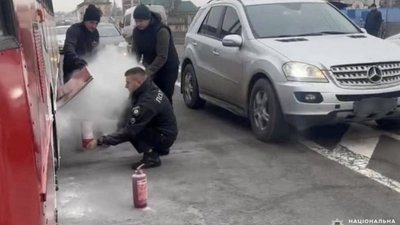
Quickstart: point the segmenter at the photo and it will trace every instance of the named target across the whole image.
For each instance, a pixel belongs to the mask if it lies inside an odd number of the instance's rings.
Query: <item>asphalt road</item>
[[[58,122],[65,124],[59,128],[62,152],[61,169],[58,175],[59,183],[58,202],[59,221],[61,225],[137,225],[141,224],[162,225],[225,225],[229,224],[248,225],[278,225],[383,224],[374,222],[384,221],[395,222],[385,224],[400,224],[400,151],[400,130],[385,131],[377,129],[374,123],[354,124],[342,124],[315,128],[302,132],[292,131],[291,137],[283,143],[271,144],[261,142],[254,138],[247,120],[237,117],[226,111],[209,104],[202,110],[190,110],[184,105],[178,86],[174,98],[174,107],[180,131],[179,136],[169,155],[162,158],[162,167],[147,170],[149,190],[149,207],[143,210],[133,208],[130,164],[141,158],[129,144],[92,151],[81,151],[80,146],[80,134],[79,121],[66,112],[74,110],[74,101],[58,112]],[[109,130],[114,125],[114,121],[104,120],[102,126]],[[183,46],[178,46],[178,53],[183,53]],[[343,222],[334,224],[334,220]]]
[[[204,110],[194,111],[186,108],[178,91],[175,96],[175,109],[179,124],[180,132],[179,137],[170,155],[162,158],[162,167],[147,170],[149,186],[149,208],[145,210],[134,209],[132,205],[131,174],[130,163],[141,158],[129,144],[91,152],[83,152],[76,149],[77,144],[64,137],[62,141],[62,168],[59,175],[58,207],[61,225],[86,225],[171,224],[175,225],[184,224],[224,224],[295,225],[302,224],[318,225],[331,224],[336,218],[347,224],[349,220],[360,219],[380,219],[400,221],[400,196],[398,192],[354,171],[311,150],[298,142],[295,133],[292,139],[280,144],[265,144],[254,138],[246,121],[214,106],[208,104]],[[333,137],[324,142],[332,142]]]

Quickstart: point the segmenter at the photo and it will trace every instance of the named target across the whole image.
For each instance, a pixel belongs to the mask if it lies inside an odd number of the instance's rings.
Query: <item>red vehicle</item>
[[[58,85],[62,79],[58,76],[60,58],[56,38],[52,0],[0,0],[0,7],[0,225],[34,225],[57,224],[57,216],[55,192],[56,186],[56,174],[59,162],[59,154],[55,118],[57,107],[65,103],[71,98],[92,79],[85,69],[65,85]]]

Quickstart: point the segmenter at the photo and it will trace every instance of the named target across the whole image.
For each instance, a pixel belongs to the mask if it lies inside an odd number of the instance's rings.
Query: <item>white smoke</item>
[[[81,137],[80,122],[87,120],[92,122],[96,136],[115,131],[118,118],[122,112],[129,95],[128,91],[125,87],[125,78],[124,74],[126,70],[136,66],[141,66],[133,55],[127,55],[124,50],[116,46],[106,46],[104,49],[100,50],[94,58],[88,62],[88,69],[93,79],[77,96],[57,111],[57,122],[58,132],[61,139],[76,147],[80,145]]]

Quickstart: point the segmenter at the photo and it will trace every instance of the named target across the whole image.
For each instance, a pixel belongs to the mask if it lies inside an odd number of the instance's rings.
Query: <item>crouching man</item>
[[[129,113],[128,119],[123,127],[114,133],[102,137],[91,142],[88,146],[89,149],[93,149],[97,146],[108,145],[117,145],[121,143],[130,141],[139,153],[143,153],[143,159],[133,164],[131,169],[136,169],[139,165],[144,164],[144,168],[157,167],[161,165],[160,155],[165,155],[169,154],[169,149],[177,138],[178,131],[176,119],[170,102],[164,94],[147,76],[144,70],[138,66],[125,72],[126,82],[126,87],[130,93],[131,109]]]

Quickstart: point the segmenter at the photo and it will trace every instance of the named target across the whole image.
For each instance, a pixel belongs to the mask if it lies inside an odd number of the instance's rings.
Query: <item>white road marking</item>
[[[359,154],[371,158],[372,155],[379,141],[379,139],[382,134],[383,133],[371,127],[360,124],[352,123],[347,131],[340,141],[340,145],[341,145],[357,154]]]
[[[369,158],[371,158],[380,138],[380,136],[376,136],[378,137],[374,137],[362,139],[361,138],[355,139],[351,139],[347,137],[343,138],[340,143],[342,146],[357,154],[365,156]]]
[[[329,150],[309,140],[299,139],[298,141],[305,146],[310,149],[325,157],[338,163],[350,169],[371,179],[399,193],[400,193],[400,183],[385,176],[373,170],[366,168],[369,162],[369,158],[359,154],[354,153],[351,151],[340,145],[338,145],[334,150]]]

